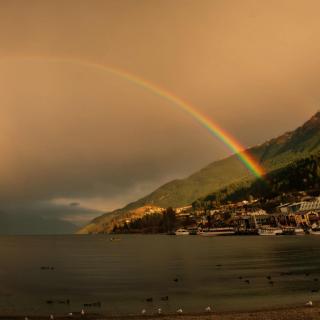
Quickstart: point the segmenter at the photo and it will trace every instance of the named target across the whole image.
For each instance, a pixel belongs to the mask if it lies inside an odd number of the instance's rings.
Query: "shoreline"
[[[155,319],[170,320],[176,319],[185,320],[246,320],[315,320],[320,318],[320,306],[307,307],[305,306],[300,307],[294,306],[292,307],[288,307],[268,309],[249,311],[242,311],[238,312],[234,311],[226,312],[207,312],[197,313],[175,314],[164,314],[160,315],[156,314],[140,315],[120,315],[116,316],[99,314],[86,314],[84,317],[77,313],[72,316],[62,315],[54,315],[54,319],[65,320],[73,319],[100,320],[123,320],[127,319],[138,320],[148,319],[151,320]],[[26,315],[15,316],[11,315],[0,316],[0,320],[25,320]],[[49,319],[49,315],[44,316],[28,316],[28,320],[45,320]]]

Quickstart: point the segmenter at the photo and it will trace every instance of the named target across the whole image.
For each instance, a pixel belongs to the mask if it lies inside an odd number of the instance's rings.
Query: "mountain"
[[[308,157],[297,160],[279,169],[274,170],[266,174],[263,179],[257,179],[248,183],[244,182],[236,185],[229,185],[228,187],[208,195],[202,199],[198,199],[195,204],[199,206],[206,207],[211,204],[217,202],[224,204],[231,202],[236,202],[244,200],[249,200],[250,198],[259,199],[260,203],[281,202],[288,202],[290,197],[291,199],[294,194],[307,194],[318,195],[320,190],[320,152],[316,153],[308,156]]]
[[[95,219],[88,225],[81,229],[78,233],[87,233],[99,231],[107,229],[110,222],[135,209],[148,205],[152,205],[162,207],[179,207],[187,205],[198,199],[206,196],[226,187],[231,184],[241,183],[243,181],[253,181],[255,177],[243,164],[235,154],[222,160],[213,162],[206,167],[184,179],[172,181],[162,186],[150,194],[122,208],[103,215]],[[247,150],[264,167],[267,172],[282,168],[291,163],[299,159],[304,158],[320,150],[320,111],[300,127],[293,131],[284,134],[263,144],[251,148]]]

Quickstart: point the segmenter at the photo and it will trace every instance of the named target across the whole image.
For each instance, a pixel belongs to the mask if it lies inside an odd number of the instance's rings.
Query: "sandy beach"
[[[312,320],[320,319],[320,307],[292,307],[290,308],[286,308],[270,310],[264,310],[248,312],[243,312],[207,313],[189,314],[151,315],[139,316],[141,315],[121,316],[113,316],[93,314],[88,314],[82,317],[79,313],[72,316],[62,316],[56,315],[54,319],[64,320],[71,319],[103,320],[122,320],[127,319],[138,320],[157,319],[161,318],[163,320],[237,320]],[[26,316],[0,316],[0,319],[7,320],[24,320]],[[49,316],[29,316],[28,320],[45,320],[49,319]]]

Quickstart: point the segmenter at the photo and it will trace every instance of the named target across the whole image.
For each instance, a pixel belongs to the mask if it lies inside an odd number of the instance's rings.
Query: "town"
[[[145,206],[143,211],[141,207],[139,214],[130,213],[118,220],[113,222],[113,226],[112,233],[165,233],[175,235],[195,235],[208,236],[231,235],[298,235],[311,234],[320,235],[320,229],[319,225],[320,217],[320,197],[310,195],[305,192],[298,192],[284,195],[286,199],[290,198],[292,201],[284,203],[280,203],[272,207],[271,212],[266,212],[265,205],[261,205],[261,199],[253,199],[232,203],[222,204],[212,203],[198,203],[196,202],[191,205],[174,209],[170,208],[165,209],[153,206]]]

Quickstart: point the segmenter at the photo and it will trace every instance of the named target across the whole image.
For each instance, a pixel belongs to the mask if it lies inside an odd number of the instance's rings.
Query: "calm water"
[[[0,314],[36,314],[61,313],[81,310],[83,303],[102,302],[102,308],[89,308],[88,311],[112,314],[137,314],[144,308],[151,312],[160,306],[166,312],[174,312],[179,306],[186,311],[202,311],[208,304],[219,310],[234,310],[253,309],[294,304],[304,304],[308,299],[319,300],[320,292],[310,292],[320,287],[320,237],[313,236],[261,237],[224,237],[208,238],[196,236],[179,237],[159,235],[129,236],[120,236],[122,240],[111,242],[108,236],[36,236],[0,237]],[[54,304],[48,305],[45,300],[63,300],[70,299],[70,305]],[[41,266],[48,266],[56,268],[53,270],[41,270]],[[271,276],[275,284],[270,285],[267,276]],[[161,301],[162,296],[170,296],[168,301]],[[146,302],[147,297],[153,297],[153,302]],[[293,272],[289,275],[281,275],[282,272]],[[244,279],[250,279],[250,284],[246,283]],[[178,283],[172,280],[178,277]],[[319,277],[319,282],[314,280]]]

